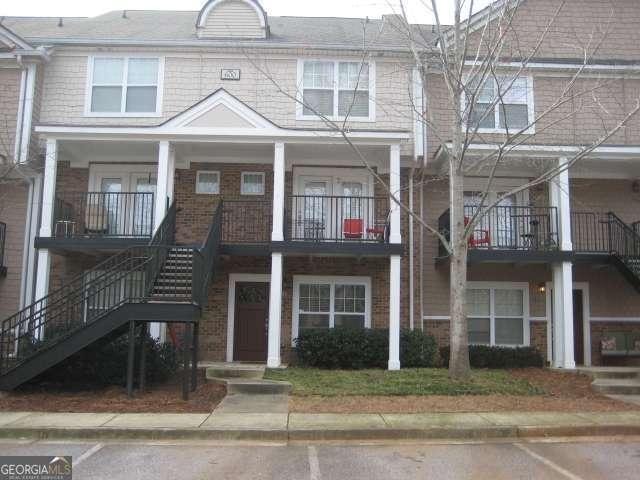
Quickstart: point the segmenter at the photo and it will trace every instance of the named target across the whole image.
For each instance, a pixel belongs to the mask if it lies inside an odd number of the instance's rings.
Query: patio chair
[[[343,220],[343,234],[345,239],[361,239],[363,236],[363,219],[359,218],[350,218]]]

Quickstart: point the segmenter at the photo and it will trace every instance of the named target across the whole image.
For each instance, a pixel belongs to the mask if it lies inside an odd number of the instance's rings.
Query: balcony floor
[[[61,255],[76,253],[94,254],[113,253],[128,248],[138,246],[146,245],[150,242],[150,237],[96,237],[35,237],[35,249],[49,249],[53,252]]]

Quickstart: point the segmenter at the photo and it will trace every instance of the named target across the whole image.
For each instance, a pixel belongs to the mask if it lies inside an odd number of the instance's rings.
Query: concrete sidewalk
[[[409,439],[473,439],[566,436],[640,435],[640,412],[576,413],[519,412],[509,413],[436,413],[414,414],[334,414],[256,413],[177,414],[48,413],[30,412],[0,412],[0,438],[77,439],[192,439],[278,441],[299,440],[361,440],[371,439],[386,440]]]

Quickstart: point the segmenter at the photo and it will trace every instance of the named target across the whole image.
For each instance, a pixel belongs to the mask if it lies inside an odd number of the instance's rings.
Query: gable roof
[[[90,18],[62,18],[62,27],[58,26],[60,19],[51,17],[5,17],[1,23],[35,44],[98,44],[110,43],[126,45],[151,45],[184,46],[212,45],[231,46],[277,46],[335,48],[363,50],[363,45],[372,50],[406,50],[407,43],[402,33],[385,18],[379,19],[316,17],[269,17],[269,35],[268,39],[237,40],[231,43],[224,40],[198,39],[195,28],[199,13],[195,11],[141,11],[127,11],[124,19],[122,11],[114,11]],[[436,37],[430,25],[415,25],[425,44],[434,44]]]

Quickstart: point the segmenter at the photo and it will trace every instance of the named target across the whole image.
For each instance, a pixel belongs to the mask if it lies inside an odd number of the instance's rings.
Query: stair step
[[[226,385],[227,390],[227,394],[241,394],[264,395],[269,395],[286,394],[290,393],[292,386],[290,383],[258,379],[234,378],[227,379],[221,378],[209,378],[209,380],[215,383]]]
[[[634,367],[577,367],[578,372],[582,373],[589,376],[594,379],[617,379],[624,378],[633,379],[635,378],[640,379],[640,368]]]
[[[592,383],[592,387],[596,390],[602,393],[611,394],[634,395],[640,394],[640,380],[627,378],[598,378]]]
[[[218,366],[208,367],[206,370],[206,379],[221,378],[234,378],[257,379],[262,379],[265,371],[265,367],[258,365],[222,365]]]

